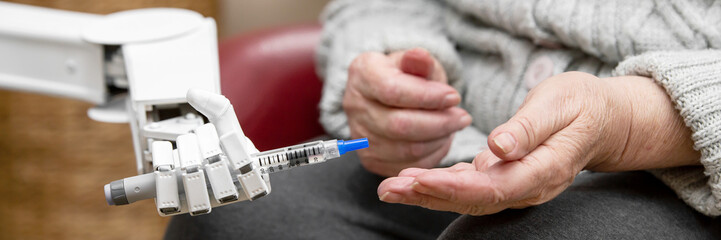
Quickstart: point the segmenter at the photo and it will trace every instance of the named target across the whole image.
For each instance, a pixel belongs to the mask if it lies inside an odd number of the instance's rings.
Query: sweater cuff
[[[652,52],[630,58],[620,63],[616,70],[616,75],[637,75],[651,77],[659,84],[663,86],[678,110],[686,125],[691,129],[694,148],[702,154],[700,159],[705,169],[689,167],[658,170],[652,172],[669,186],[688,204],[700,212],[710,216],[716,216],[721,215],[721,51],[711,50],[689,51],[657,52]],[[706,184],[699,185],[699,181]]]

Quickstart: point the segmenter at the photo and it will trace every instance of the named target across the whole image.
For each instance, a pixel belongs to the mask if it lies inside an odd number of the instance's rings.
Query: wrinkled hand
[[[374,173],[386,176],[396,175],[400,170],[410,167],[430,168],[436,166],[448,151],[454,133],[470,124],[471,117],[466,111],[456,106],[460,103],[460,95],[455,89],[448,85],[444,69],[429,53],[421,49],[413,49],[406,51],[393,53],[389,55],[371,52],[362,54],[354,60],[350,67],[347,85],[343,100],[343,106],[348,118],[352,138],[365,137],[369,138],[370,148],[359,152],[359,156],[364,167]]]
[[[685,126],[664,90],[646,77],[624,77],[600,79],[588,74],[573,72],[558,75],[545,80],[531,91],[515,116],[506,123],[496,128],[489,136],[489,150],[479,153],[472,163],[459,163],[449,168],[431,169],[408,168],[395,177],[387,179],[377,188],[380,199],[387,202],[416,205],[437,210],[452,211],[465,214],[480,215],[495,213],[508,208],[521,208],[548,202],[567,188],[582,169],[601,171],[621,171],[698,164],[699,154],[693,150],[689,131]]]

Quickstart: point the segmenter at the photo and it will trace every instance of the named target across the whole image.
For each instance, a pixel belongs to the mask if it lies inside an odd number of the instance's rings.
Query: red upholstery
[[[280,28],[245,34],[222,41],[219,45],[220,72],[222,93],[229,98],[235,109],[238,118],[245,133],[261,151],[294,144],[324,134],[318,120],[319,116],[318,103],[320,98],[322,84],[315,73],[314,64],[314,48],[320,37],[320,25],[314,24]]]

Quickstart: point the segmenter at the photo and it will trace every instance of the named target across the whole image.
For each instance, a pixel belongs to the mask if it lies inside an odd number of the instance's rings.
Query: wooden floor
[[[0,90],[0,239],[160,239],[169,218],[162,218],[156,213],[152,199],[125,206],[107,206],[104,196],[103,185],[111,181],[135,175],[135,161],[129,125],[94,122],[86,116],[86,110],[92,105],[78,101],[40,95]]]

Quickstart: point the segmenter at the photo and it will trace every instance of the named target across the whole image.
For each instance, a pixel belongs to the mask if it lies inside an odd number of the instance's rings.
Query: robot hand
[[[368,147],[367,139],[345,141],[340,140],[318,141],[263,152],[259,152],[244,134],[238,122],[233,108],[228,99],[220,95],[200,90],[192,89],[187,93],[187,101],[212,122],[195,129],[193,133],[183,134],[176,139],[177,150],[173,150],[171,141],[154,141],[151,148],[154,172],[114,181],[105,186],[105,195],[109,205],[125,205],[143,199],[156,198],[157,212],[162,216],[166,216],[187,213],[194,215],[209,213],[213,207],[246,200],[254,200],[270,193],[269,173],[289,169],[294,167],[323,162],[328,159],[335,158],[346,152]]]

